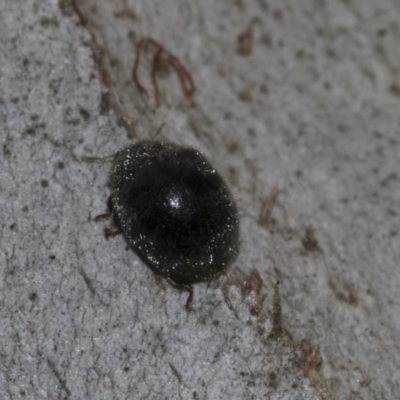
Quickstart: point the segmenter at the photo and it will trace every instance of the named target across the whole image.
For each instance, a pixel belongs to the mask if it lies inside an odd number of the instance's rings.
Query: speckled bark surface
[[[396,1],[252,1],[75,1],[81,12],[81,22],[70,3],[51,0],[15,2],[0,0],[0,205],[0,398],[11,399],[396,399],[400,380],[399,211],[400,107],[400,7]],[[216,165],[234,193],[241,218],[241,248],[239,256],[226,275],[210,283],[196,285],[192,312],[185,311],[186,295],[159,279],[130,251],[121,237],[105,241],[103,229],[108,223],[93,223],[93,217],[106,211],[110,163],[86,163],[81,157],[110,155],[133,140],[150,139],[164,123],[158,138],[198,148]],[[176,73],[164,63],[157,71],[161,106],[157,109],[149,75],[153,48],[145,49],[138,74],[149,95],[141,94],[131,77],[136,43],[142,37],[154,37],[189,70],[197,88],[193,105],[183,96]],[[258,220],[263,204],[275,185],[280,189],[268,222],[262,226]],[[280,280],[281,324],[276,284]]]

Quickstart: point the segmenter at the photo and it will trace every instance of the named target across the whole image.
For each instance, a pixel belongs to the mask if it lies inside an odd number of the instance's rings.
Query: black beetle
[[[237,255],[239,239],[239,223],[237,210],[232,197],[222,178],[199,151],[166,142],[144,141],[125,147],[115,155],[109,181],[112,191],[108,203],[110,212],[116,225],[134,251],[157,273],[168,279],[173,284],[189,291],[187,306],[189,308],[193,295],[192,283],[211,280],[219,275]]]

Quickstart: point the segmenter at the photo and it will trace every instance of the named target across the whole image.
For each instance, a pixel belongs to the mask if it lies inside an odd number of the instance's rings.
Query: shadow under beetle
[[[237,255],[239,240],[239,223],[237,210],[232,197],[222,178],[199,151],[166,142],[144,141],[126,147],[115,155],[109,181],[111,192],[108,202],[110,213],[119,231],[108,235],[112,236],[116,233],[122,233],[131,247],[153,271],[168,279],[172,284],[188,291],[189,295],[186,305],[188,309],[193,299],[193,290],[191,284],[216,278]],[[95,220],[103,219],[106,215],[100,215]]]

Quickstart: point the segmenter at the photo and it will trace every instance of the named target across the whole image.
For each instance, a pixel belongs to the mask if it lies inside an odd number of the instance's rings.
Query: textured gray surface
[[[204,1],[77,1],[87,22],[83,29],[68,2],[27,0],[23,2],[0,0],[0,205],[0,399],[226,399],[395,399],[400,389],[400,308],[399,183],[400,9],[397,1],[293,1],[224,2]],[[196,285],[193,309],[189,314],[183,307],[187,296],[156,277],[126,246],[122,237],[105,241],[102,225],[91,220],[106,210],[108,163],[81,163],[81,156],[108,156],[129,142],[129,137],[150,138],[162,123],[166,123],[159,138],[195,146],[210,158],[232,188],[241,216],[241,253],[227,275],[209,284]],[[152,36],[182,60],[196,82],[195,108],[183,98],[175,75],[167,70],[159,74],[162,107],[154,109],[154,98],[139,93],[130,76],[134,58],[134,43],[142,36]],[[264,201],[274,184],[281,188],[269,224],[263,228],[256,222]],[[274,332],[272,313],[275,282],[279,279],[285,333]],[[237,37],[253,24],[253,49],[248,57],[237,54]],[[320,251],[310,252],[302,241],[307,227],[313,224]],[[107,107],[106,87],[101,84],[101,76],[113,94],[116,112]],[[139,75],[148,89],[146,60],[145,56]],[[121,116],[132,119],[131,129]],[[263,282],[260,288],[257,270]]]

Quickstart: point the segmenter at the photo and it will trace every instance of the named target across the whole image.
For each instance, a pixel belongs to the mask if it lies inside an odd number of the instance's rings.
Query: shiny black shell
[[[127,147],[116,154],[110,176],[110,184],[112,191],[109,204],[115,222],[134,251],[157,273],[180,285],[184,285],[212,279],[225,269],[237,254],[239,225],[237,209],[227,187],[221,177],[199,151],[165,142],[145,141]]]

